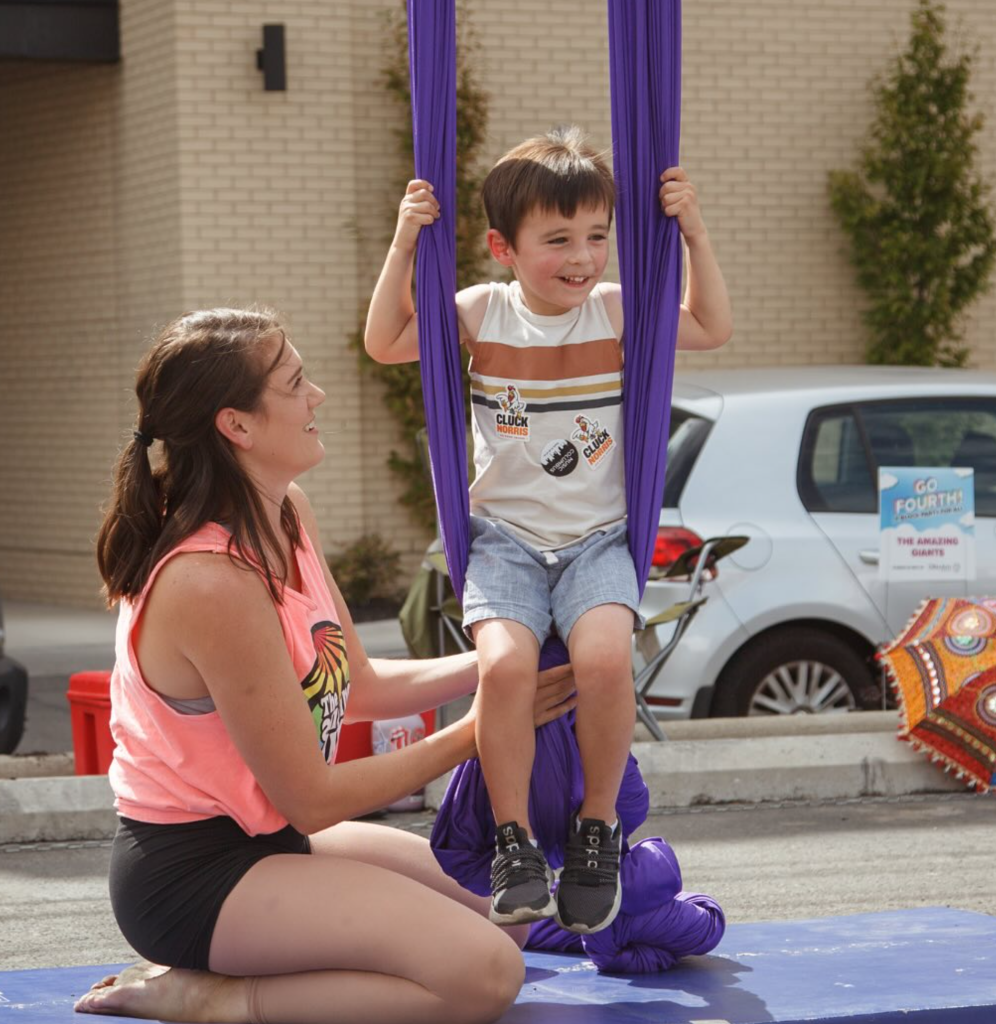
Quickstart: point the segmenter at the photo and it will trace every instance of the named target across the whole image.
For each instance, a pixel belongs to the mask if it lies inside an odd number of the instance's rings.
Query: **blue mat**
[[[721,945],[709,956],[689,958],[664,975],[600,976],[585,958],[528,953],[526,982],[516,1004],[503,1019],[503,1024],[791,1024],[840,1021],[849,1024],[993,1024],[996,1020],[996,917],[942,908],[923,909],[810,920],[731,925]],[[73,1000],[99,978],[117,968],[110,966],[0,972],[0,1024],[81,1024],[71,1009]]]

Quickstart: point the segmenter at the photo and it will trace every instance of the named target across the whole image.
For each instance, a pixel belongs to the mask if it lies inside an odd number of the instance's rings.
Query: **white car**
[[[674,385],[666,483],[655,561],[660,568],[702,538],[743,534],[750,542],[718,563],[716,577],[703,586],[707,599],[657,677],[647,699],[656,717],[664,720],[715,715],[816,713],[882,706],[881,678],[872,656],[877,646],[899,633],[924,597],[996,594],[996,373],[914,367],[822,367],[678,373]],[[970,466],[974,468],[976,579],[889,583],[879,577],[878,470],[878,466]],[[642,609],[648,616],[687,596],[687,583],[649,582]]]

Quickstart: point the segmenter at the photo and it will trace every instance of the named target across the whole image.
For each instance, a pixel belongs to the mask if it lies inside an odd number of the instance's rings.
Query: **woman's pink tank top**
[[[119,814],[139,821],[168,824],[229,815],[250,835],[275,832],[288,823],[267,798],[229,736],[217,711],[192,716],[173,710],[143,679],[135,653],[134,632],[148,595],[161,567],[171,558],[183,552],[215,552],[227,557],[230,535],[220,524],[208,523],[176,547],[155,566],[142,593],[133,601],[121,600],[116,635],[116,663],[111,679],[111,731],[116,744],[109,776]],[[322,566],[306,532],[302,530],[302,546],[295,551],[303,590],[285,590],[283,603],[274,603],[291,660],[316,724],[316,739],[328,764],[334,759],[348,695],[349,669],[339,618],[325,580]]]

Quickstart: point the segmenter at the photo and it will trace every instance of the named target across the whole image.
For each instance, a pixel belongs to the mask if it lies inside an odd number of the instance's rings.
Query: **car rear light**
[[[702,539],[692,531],[679,527],[660,527],[657,534],[652,561],[653,566],[662,570],[666,569],[678,559],[685,551],[702,544]]]

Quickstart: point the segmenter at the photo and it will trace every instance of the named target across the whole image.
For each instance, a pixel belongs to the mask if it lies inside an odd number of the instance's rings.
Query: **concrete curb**
[[[665,743],[645,742],[639,729],[632,749],[649,788],[652,810],[738,802],[844,799],[865,796],[900,796],[920,793],[966,791],[965,785],[895,738],[896,713],[872,712],[859,715],[688,721],[665,726],[670,739]],[[104,839],[113,835],[117,822],[107,776],[52,775],[53,771],[71,772],[71,755],[52,755],[40,758],[0,758],[0,843]],[[448,781],[448,774],[426,787],[426,805],[438,810]]]
[[[873,726],[858,732],[825,732],[826,726],[808,727],[794,735],[748,735],[754,728],[741,728],[741,736],[677,739],[665,743],[635,742],[632,749],[649,789],[651,809],[679,808],[707,804],[793,800],[843,799],[864,796],[897,796],[931,792],[966,791],[966,786],[897,739],[894,732],[895,715],[888,713],[889,731]],[[432,809],[439,809],[449,778],[448,774],[426,787],[426,804]],[[756,727],[761,733],[771,728],[770,724]]]
[[[23,778],[0,781],[0,843],[12,843],[103,839],[113,836],[118,819],[113,807],[113,797],[107,776],[60,776],[44,778]]]

